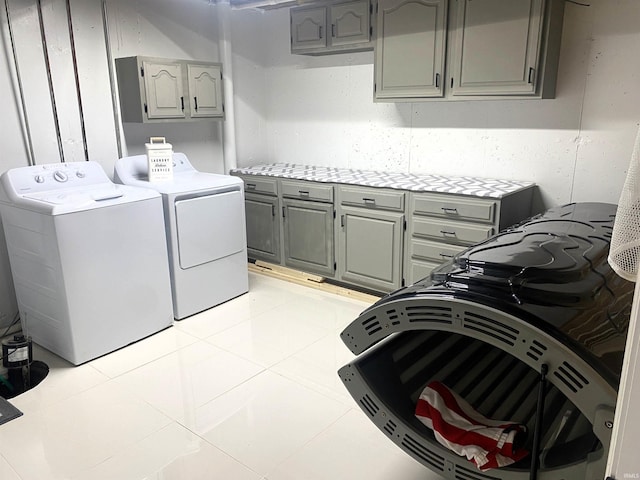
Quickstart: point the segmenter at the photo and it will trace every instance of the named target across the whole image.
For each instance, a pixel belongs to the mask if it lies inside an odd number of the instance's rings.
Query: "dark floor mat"
[[[23,413],[6,400],[0,396],[0,425],[5,423],[24,414]]]

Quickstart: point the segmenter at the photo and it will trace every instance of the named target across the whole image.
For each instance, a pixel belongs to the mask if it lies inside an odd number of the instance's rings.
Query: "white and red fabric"
[[[493,420],[483,416],[476,411],[464,400],[442,383],[434,381],[428,384],[421,394],[416,406],[416,417],[434,432],[436,440],[445,447],[475,463],[480,470],[484,471],[494,468],[503,467],[516,462],[528,455],[528,451],[514,446],[515,437],[526,432],[526,426],[514,422]]]

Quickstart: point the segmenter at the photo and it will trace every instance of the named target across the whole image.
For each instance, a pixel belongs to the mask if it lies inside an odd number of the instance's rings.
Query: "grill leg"
[[[536,416],[534,427],[534,432],[530,473],[529,480],[536,480],[540,462],[539,457],[541,438],[541,428],[543,423],[544,405],[546,389],[546,376],[548,372],[548,365],[543,363],[541,367]]]

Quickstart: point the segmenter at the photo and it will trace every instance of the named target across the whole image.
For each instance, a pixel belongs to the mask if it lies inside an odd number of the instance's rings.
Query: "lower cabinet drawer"
[[[406,281],[407,284],[410,285],[430,276],[432,270],[440,266],[442,263],[416,260],[411,260],[408,265],[408,269]]]
[[[489,225],[479,225],[460,222],[448,222],[432,218],[413,218],[412,235],[422,237],[438,239],[451,243],[461,245],[471,245],[477,243],[486,239],[493,235],[495,231],[494,227]]]
[[[267,195],[278,196],[278,185],[276,179],[256,176],[241,176],[241,177],[245,183],[245,191],[251,193],[258,193]]]
[[[440,216],[448,219],[455,220],[489,223],[494,223],[497,209],[497,201],[489,199],[480,199],[463,197],[444,194],[424,194],[412,193],[411,198],[411,212],[414,214],[422,214],[432,216]]]
[[[435,242],[417,239],[410,239],[409,248],[409,252],[411,259],[419,259],[430,260],[436,262],[444,262],[454,257],[454,256],[467,248],[464,246],[447,244],[440,242]]]

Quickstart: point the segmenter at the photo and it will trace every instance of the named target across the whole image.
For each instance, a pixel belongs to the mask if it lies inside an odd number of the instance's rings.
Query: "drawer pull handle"
[[[375,199],[371,198],[367,198],[363,197],[363,199],[362,199],[365,204],[375,204]]]
[[[442,210],[446,213],[453,213],[457,214],[458,213],[457,208],[449,207],[441,207]]]
[[[443,258],[447,258],[449,259],[454,258],[454,255],[441,253],[439,255]]]
[[[445,236],[449,235],[451,236],[455,236],[456,234],[456,232],[454,231],[449,231],[441,230],[440,233]]]
[[[299,194],[302,196],[309,196],[309,191],[299,190]]]
[[[246,185],[247,189],[254,190],[252,189],[256,189],[256,184],[251,183],[247,183]]]

